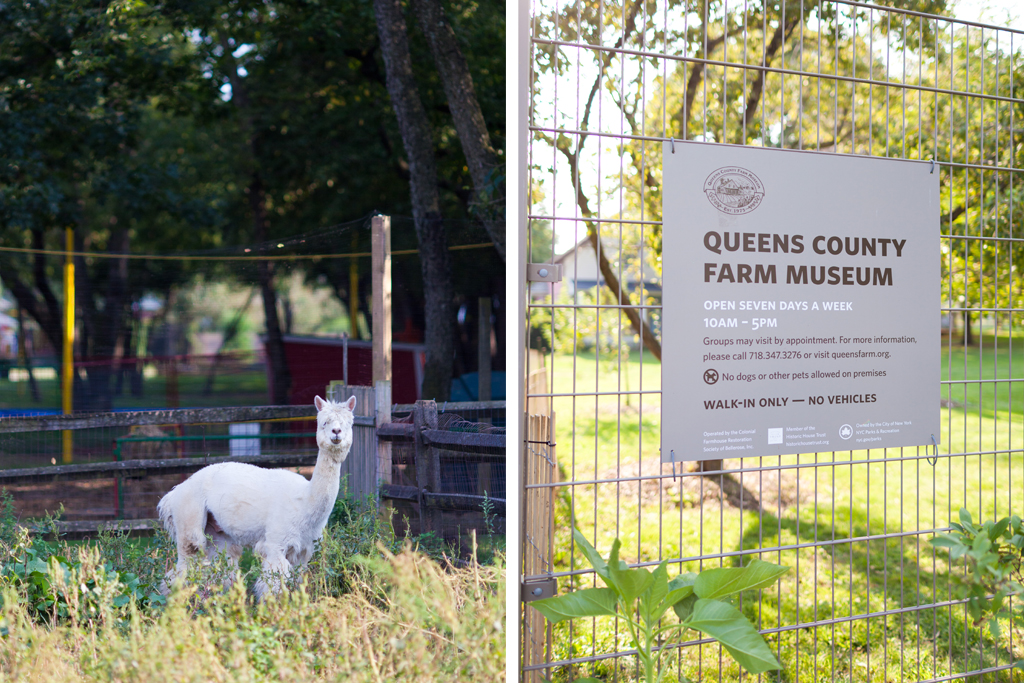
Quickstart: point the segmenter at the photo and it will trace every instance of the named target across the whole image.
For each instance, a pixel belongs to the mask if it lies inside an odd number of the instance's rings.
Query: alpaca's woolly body
[[[272,470],[241,463],[221,463],[203,468],[167,493],[158,504],[160,519],[176,544],[178,557],[176,566],[169,574],[169,578],[184,578],[189,558],[203,551],[210,558],[223,551],[236,564],[244,547],[251,547],[262,558],[264,576],[256,583],[257,596],[278,587],[281,576],[309,561],[331,513],[339,491],[340,468],[351,447],[354,397],[339,405],[316,397],[318,458],[311,480],[289,470]]]

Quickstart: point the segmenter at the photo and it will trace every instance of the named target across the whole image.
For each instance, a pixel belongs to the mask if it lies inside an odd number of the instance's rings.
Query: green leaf
[[[580,548],[598,575],[607,582],[609,582],[609,575],[608,566],[595,548],[589,542],[579,530],[574,528],[573,533],[574,541]]]
[[[931,540],[931,545],[938,547],[952,548],[964,545],[960,538],[949,534],[941,534]]]
[[[707,599],[699,599],[694,606],[692,614],[688,622],[688,626],[718,640],[748,673],[757,674],[782,668],[761,635],[741,612],[729,604],[717,600]]]
[[[977,560],[980,560],[985,553],[991,548],[991,542],[987,535],[979,534],[975,538],[970,550],[969,554]]]
[[[605,616],[614,616],[617,599],[616,592],[610,588],[587,588],[564,595],[535,601],[528,603],[541,612],[545,618],[554,623],[574,618]]]
[[[37,572],[44,574],[48,574],[48,563],[38,559],[32,559],[27,565],[27,573]]]
[[[613,544],[609,559],[608,568],[612,586],[619,594],[623,602],[628,608],[632,608],[632,603],[648,588],[653,580],[651,572],[645,568],[628,569],[628,565],[618,559],[618,551],[621,546],[620,542],[617,538]]]
[[[970,513],[967,509],[962,507],[959,512],[960,522],[964,528],[972,533],[977,533],[977,529],[973,524],[972,518]]]
[[[684,621],[689,618],[693,611],[694,606],[698,599],[698,597],[692,591],[683,598],[673,604],[673,609],[681,621]]]
[[[694,591],[700,598],[713,599],[724,597],[746,590],[753,590],[767,587],[775,583],[781,576],[787,572],[788,568],[759,560],[755,560],[745,567],[737,568],[719,568],[707,570],[700,573],[694,585]]]
[[[646,623],[653,624],[657,622],[671,606],[673,603],[666,600],[668,594],[667,561],[663,561],[652,573],[652,583],[640,597],[641,614]]]
[[[670,592],[686,586],[693,587],[698,575],[692,572],[686,572],[672,578],[669,582],[668,587]]]
[[[682,600],[693,595],[693,585],[697,577],[695,573],[689,572],[674,577],[668,584],[668,593],[665,599],[666,604],[674,606]]]

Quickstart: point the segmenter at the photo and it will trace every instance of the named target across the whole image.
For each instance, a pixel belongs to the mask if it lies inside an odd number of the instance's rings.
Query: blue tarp
[[[478,372],[472,372],[453,379],[451,387],[450,402],[469,401],[478,401]],[[505,381],[505,372],[491,371],[491,400],[505,400],[506,396]]]

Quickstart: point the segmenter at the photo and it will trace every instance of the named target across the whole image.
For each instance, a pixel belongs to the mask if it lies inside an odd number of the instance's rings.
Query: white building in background
[[[531,298],[536,301],[552,294],[556,302],[563,292],[570,297],[575,293],[590,290],[599,285],[604,286],[604,279],[601,274],[597,255],[590,240],[585,238],[556,258],[554,262],[563,265],[563,273],[562,282],[552,285],[537,282],[531,283]],[[660,304],[661,290],[661,278],[650,263],[644,263],[642,270],[636,266],[641,254],[634,255],[627,264],[622,264],[621,274],[617,264],[618,252],[607,249],[605,255],[621,283],[634,299],[634,303],[639,303],[635,298],[640,287],[640,273],[643,272],[643,291],[649,296],[653,296]]]
[[[530,287],[531,300],[542,304],[549,296],[554,303],[570,299],[577,293],[587,293],[590,301],[599,286],[610,294],[600,270],[598,258],[590,240],[585,238],[568,250],[555,258],[554,262],[562,265],[562,279],[559,283],[531,282]],[[621,284],[629,294],[634,306],[643,303],[660,305],[662,293],[661,278],[647,259],[642,269],[637,265],[641,254],[637,253],[619,268],[617,251],[608,250],[605,254]],[[660,336],[660,316],[657,310],[645,309],[643,313],[647,323],[656,336]],[[629,341],[629,347],[637,347],[639,342]],[[641,287],[646,301],[640,302]],[[629,329],[629,323],[624,321],[624,329]],[[589,344],[595,341],[591,338],[584,342]],[[642,284],[640,277],[641,271],[643,275]]]

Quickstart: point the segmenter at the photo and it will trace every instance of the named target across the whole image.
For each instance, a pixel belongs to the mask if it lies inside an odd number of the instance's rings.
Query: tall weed
[[[384,590],[367,592],[358,582],[347,595],[312,600],[305,588],[273,596],[252,608],[242,582],[208,597],[200,614],[191,607],[194,589],[186,588],[172,595],[165,609],[148,613],[131,605],[123,629],[110,620],[76,620],[50,625],[38,623],[8,589],[0,614],[0,625],[7,637],[0,638],[0,677],[14,681],[76,680],[85,681],[196,681],[345,680],[357,683],[386,680],[493,682],[504,678],[504,568],[476,565],[446,572],[430,559],[408,547],[395,554],[383,552],[377,558],[364,560],[364,570],[376,576]]]
[[[175,550],[163,531],[151,539],[138,539],[105,529],[92,543],[78,546],[31,536],[13,521],[13,510],[0,490],[0,668],[0,681],[211,681],[343,680],[356,682],[390,680],[493,682],[505,678],[504,559],[492,566],[440,564],[394,537],[389,520],[369,501],[340,500],[305,576],[294,576],[293,589],[255,604],[249,590],[260,565],[250,554],[243,558],[240,573],[231,573],[223,561],[197,564],[185,585],[165,599],[150,591],[174,559]]]

